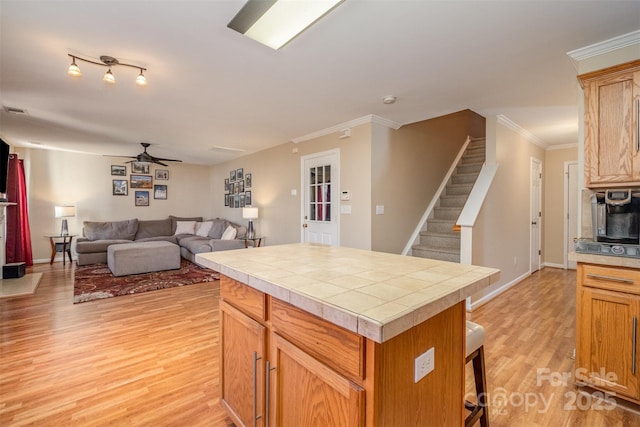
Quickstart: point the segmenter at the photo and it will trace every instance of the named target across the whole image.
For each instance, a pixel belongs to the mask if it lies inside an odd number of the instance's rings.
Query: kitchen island
[[[411,426],[422,425],[461,426],[464,416],[465,299],[498,280],[500,271],[494,269],[355,249],[309,244],[293,244],[196,255],[196,262],[221,273],[221,401],[237,425],[306,426]],[[416,358],[429,350],[434,369],[416,380]]]

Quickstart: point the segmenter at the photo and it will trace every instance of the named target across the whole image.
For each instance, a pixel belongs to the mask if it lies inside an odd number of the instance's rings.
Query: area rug
[[[218,280],[220,276],[218,272],[202,268],[187,260],[181,259],[181,269],[125,276],[114,277],[106,264],[95,264],[84,266],[76,266],[74,285],[74,303],[80,303],[100,299],[143,292]]]

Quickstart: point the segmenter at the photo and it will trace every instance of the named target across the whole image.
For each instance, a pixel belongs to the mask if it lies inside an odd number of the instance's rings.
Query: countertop
[[[379,343],[386,341],[417,325],[483,289],[499,279],[500,271],[496,269],[350,248],[303,243],[196,254],[196,262],[315,315]]]
[[[583,253],[571,252],[567,255],[569,260],[578,262],[603,265],[610,266],[621,267],[636,268],[640,269],[640,258],[606,255],[602,255],[590,253]]]

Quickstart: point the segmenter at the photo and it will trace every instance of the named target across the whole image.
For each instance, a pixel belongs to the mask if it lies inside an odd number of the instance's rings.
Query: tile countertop
[[[501,272],[497,269],[341,247],[303,243],[196,254],[196,262],[331,322],[379,343],[386,341],[467,298],[498,280]]]
[[[640,259],[637,258],[607,255],[602,255],[590,253],[581,253],[571,252],[567,255],[569,260],[584,263],[596,264],[608,266],[635,268],[640,269]]]

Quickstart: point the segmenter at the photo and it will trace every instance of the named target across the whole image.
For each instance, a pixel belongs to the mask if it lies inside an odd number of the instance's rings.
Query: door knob
[[[307,228],[309,226],[306,224],[307,223],[303,224],[303,228]]]

